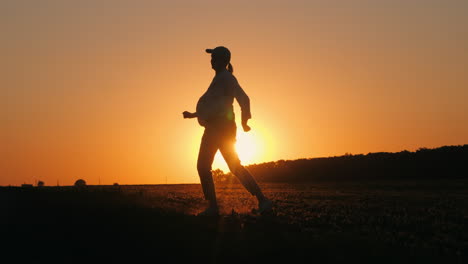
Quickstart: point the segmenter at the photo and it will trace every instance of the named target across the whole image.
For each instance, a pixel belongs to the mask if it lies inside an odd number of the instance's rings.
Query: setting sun
[[[264,130],[258,127],[253,127],[251,131],[247,132],[244,132],[241,127],[238,127],[235,147],[240,159],[242,164],[245,165],[264,162],[268,160],[269,156],[271,156],[273,152],[273,141],[269,139],[268,135],[262,131]],[[218,168],[226,172],[230,171],[220,152],[218,151],[215,157],[213,165],[213,170]]]
[[[257,158],[261,155],[262,146],[261,138],[259,138],[253,133],[243,133],[240,131],[238,131],[237,141],[235,146],[239,156],[242,162],[247,163],[251,163]]]

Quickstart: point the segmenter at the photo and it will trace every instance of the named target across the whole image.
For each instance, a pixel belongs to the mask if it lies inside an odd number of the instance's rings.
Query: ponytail
[[[228,63],[228,64],[227,68],[230,73],[233,73],[233,67],[231,63]]]

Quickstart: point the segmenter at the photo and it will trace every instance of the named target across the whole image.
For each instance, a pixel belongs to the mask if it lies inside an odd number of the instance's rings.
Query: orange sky
[[[210,58],[203,50],[223,44],[230,49],[236,77],[250,97],[252,106],[252,134],[239,136],[255,145],[255,155],[244,164],[276,160],[386,151],[390,152],[468,143],[468,1],[403,0],[373,1],[110,1],[1,1],[0,6],[1,97],[0,114],[0,185],[17,185],[42,180],[48,185],[71,185],[79,177],[91,184],[146,184],[199,182],[195,166],[202,129],[195,120],[183,120],[181,113],[185,110],[194,111],[197,100],[207,88],[214,74],[210,67]],[[218,159],[214,167],[227,168]]]

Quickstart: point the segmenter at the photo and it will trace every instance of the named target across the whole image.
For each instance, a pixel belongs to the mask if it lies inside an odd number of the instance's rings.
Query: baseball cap
[[[206,52],[211,54],[217,57],[224,58],[228,60],[226,61],[230,61],[231,55],[230,51],[225,47],[223,46],[219,46],[213,49],[206,49]]]

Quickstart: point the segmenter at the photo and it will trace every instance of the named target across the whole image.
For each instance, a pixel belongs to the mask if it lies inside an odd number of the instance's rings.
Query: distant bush
[[[85,187],[86,185],[86,184],[85,180],[81,179],[80,179],[76,181],[74,185],[76,187]]]
[[[37,183],[37,187],[43,187],[45,185],[43,181],[38,181]]]
[[[216,169],[211,171],[212,173],[213,179],[215,183],[222,183],[226,182],[228,175],[224,173],[221,169]]]

